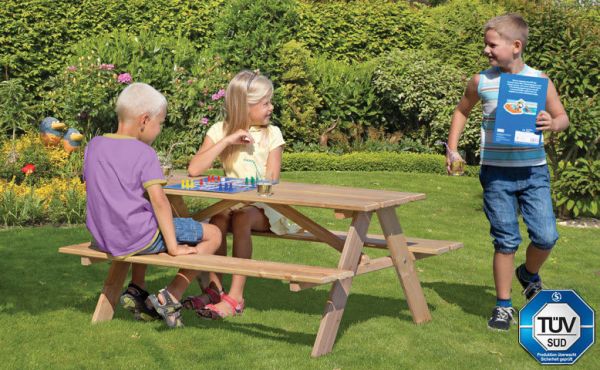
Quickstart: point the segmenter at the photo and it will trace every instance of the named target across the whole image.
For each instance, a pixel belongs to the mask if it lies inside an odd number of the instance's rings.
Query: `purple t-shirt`
[[[115,256],[123,256],[131,254],[147,246],[153,239],[158,229],[158,224],[149,200],[144,197],[145,190],[149,185],[166,183],[157,155],[152,147],[132,137],[113,134],[107,134],[103,136],[94,137],[87,145],[85,153],[83,170],[86,183],[87,199],[87,216],[86,225],[96,242],[99,249]]]

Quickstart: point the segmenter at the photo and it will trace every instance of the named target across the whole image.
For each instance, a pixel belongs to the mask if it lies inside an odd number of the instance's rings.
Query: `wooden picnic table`
[[[330,268],[269,261],[247,260],[228,256],[190,255],[173,257],[163,253],[156,255],[133,256],[122,260],[113,259],[111,255],[91,249],[88,243],[60,248],[60,252],[82,256],[82,264],[87,265],[98,261],[111,260],[112,264],[91,322],[110,321],[131,262],[243,275],[288,281],[292,292],[324,284],[332,284],[311,355],[315,357],[328,353],[332,350],[354,277],[362,274],[393,267],[396,272],[414,322],[420,324],[431,320],[431,315],[418,278],[414,263],[415,259],[438,255],[462,247],[462,243],[405,237],[396,214],[396,207],[411,202],[425,199],[425,194],[313,184],[282,182],[273,186],[271,196],[261,196],[255,191],[235,193],[224,193],[164,188],[175,216],[205,220],[237,204],[265,203],[305,229],[298,233],[279,236],[270,232],[253,232],[254,235],[325,243],[341,252],[337,266]],[[346,231],[331,231],[294,207],[298,206],[331,209],[337,219],[351,218],[351,223]],[[184,196],[218,199],[215,203],[191,216],[183,199]],[[374,259],[360,258],[364,247],[382,248],[389,250],[389,256]],[[379,220],[384,235],[366,234],[374,213]],[[179,183],[188,177],[176,176],[169,183]]]
[[[415,323],[431,321],[431,317],[408,246],[408,241],[403,232],[396,214],[396,207],[409,202],[425,199],[426,194],[356,188],[316,184],[282,182],[273,186],[272,195],[267,197],[259,195],[256,191],[229,194],[199,191],[164,189],[173,207],[174,214],[180,217],[192,217],[199,220],[204,220],[228,208],[241,203],[261,202],[268,205],[304,229],[303,235],[313,235],[305,240],[323,242],[341,252],[337,269],[351,271],[356,275],[361,266],[367,272],[394,266]],[[353,280],[353,276],[343,279],[335,280],[331,288],[312,353],[316,357],[331,351],[345,307]],[[385,257],[379,261],[371,261],[359,266],[364,246],[369,238],[367,233],[374,212],[377,216],[382,228],[386,246],[390,253],[390,257]],[[295,206],[300,206],[332,209],[337,218],[353,218],[344,239],[337,233],[332,232],[296,209]],[[184,196],[221,199],[220,201],[194,215],[190,215],[182,198]],[[461,243],[432,241],[438,249],[442,244],[450,250],[461,247]],[[294,284],[292,290],[296,291],[316,284]],[[173,178],[172,183],[180,182],[182,178]]]

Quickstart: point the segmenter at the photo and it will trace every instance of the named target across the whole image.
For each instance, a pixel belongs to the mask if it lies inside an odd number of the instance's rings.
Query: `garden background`
[[[572,122],[568,131],[544,137],[553,179],[553,198],[560,217],[599,216],[600,161],[600,108],[598,96],[600,9],[593,1],[533,1],[513,0],[491,1],[396,1],[216,0],[200,1],[164,0],[132,1],[35,1],[5,0],[0,8],[0,64],[3,70],[0,91],[1,224],[81,223],[86,215],[83,188],[75,179],[80,172],[82,152],[70,156],[57,149],[43,149],[37,138],[37,124],[50,115],[84,133],[85,141],[100,133],[115,131],[116,119],[113,109],[116,96],[129,81],[144,81],[156,87],[168,97],[169,110],[165,128],[155,145],[162,159],[183,169],[199,146],[208,127],[222,117],[223,90],[230,78],[242,68],[259,69],[275,82],[273,124],[280,126],[287,141],[283,170],[391,170],[444,173],[442,141],[447,137],[451,114],[469,77],[488,66],[482,54],[482,26],[488,18],[511,11],[520,12],[531,25],[524,61],[546,72],[556,85]],[[477,173],[480,105],[472,114],[459,146],[466,152],[470,176]],[[27,163],[35,164],[35,172],[27,177],[22,169]]]
[[[598,217],[600,183],[598,73],[600,54],[600,10],[595,1],[456,0],[452,1],[139,0],[3,0],[0,6],[0,250],[0,357],[3,368],[174,368],[184,367],[233,368],[540,368],[518,344],[517,329],[503,335],[484,329],[495,298],[491,268],[491,246],[477,175],[480,106],[476,108],[460,143],[469,163],[466,177],[445,177],[443,147],[436,143],[446,138],[452,112],[470,75],[488,67],[482,55],[482,25],[491,17],[511,11],[520,12],[532,27],[524,61],[546,72],[556,84],[572,124],[567,131],[545,137],[557,215],[565,217]],[[85,225],[85,185],[81,180],[82,150],[68,154],[60,147],[44,147],[37,128],[43,117],[53,116],[85,134],[83,144],[96,134],[114,131],[117,122],[113,109],[116,97],[130,80],[150,83],[165,93],[170,105],[164,130],[154,145],[163,160],[184,169],[209,126],[222,117],[223,91],[228,80],[241,68],[259,69],[275,82],[273,123],[281,127],[287,142],[282,175],[283,180],[426,193],[428,199],[400,207],[397,211],[407,236],[462,241],[462,250],[417,262],[417,270],[434,320],[426,325],[414,325],[394,272],[387,270],[356,279],[332,354],[316,359],[308,359],[328,286],[290,294],[287,284],[251,278],[247,286],[247,308],[243,316],[221,322],[202,322],[189,312],[184,313],[185,330],[169,332],[162,323],[135,323],[128,312],[118,309],[111,323],[88,325],[107,269],[106,263],[82,267],[76,258],[56,253],[59,246],[90,240]],[[559,226],[560,240],[544,268],[544,285],[558,289],[574,289],[594,308],[600,307],[598,254],[600,229],[582,229]],[[339,256],[336,251],[318,244],[255,238],[254,254],[257,259],[334,266]],[[173,269],[150,268],[147,277],[149,291],[158,291],[173,274]],[[320,209],[306,209],[311,217],[330,228],[343,229],[345,222]],[[596,344],[576,363],[580,368],[600,369],[600,347]],[[515,282],[513,291],[516,308],[525,303]],[[208,205],[196,202],[187,205],[193,210]],[[368,250],[372,258],[384,252]],[[200,293],[196,285],[188,293]]]

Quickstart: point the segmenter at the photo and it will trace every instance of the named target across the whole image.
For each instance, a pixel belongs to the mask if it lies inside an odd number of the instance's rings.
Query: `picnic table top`
[[[425,194],[373,189],[355,188],[351,187],[315,184],[287,182],[283,181],[272,186],[272,195],[267,197],[261,196],[255,191],[250,191],[235,193],[220,193],[194,190],[164,189],[166,194],[235,200],[242,202],[260,202],[268,204],[277,204],[326,208],[354,211],[375,211],[379,209],[396,206],[418,200],[425,199]],[[188,177],[182,174],[176,174],[169,180],[169,184],[175,184]]]

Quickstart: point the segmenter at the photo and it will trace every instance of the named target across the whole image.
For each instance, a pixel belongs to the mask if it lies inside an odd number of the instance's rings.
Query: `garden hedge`
[[[445,163],[445,157],[441,155],[429,154],[382,152],[377,153],[359,152],[339,155],[324,153],[285,153],[283,157],[282,166],[282,171],[391,171],[408,172],[446,174]],[[476,176],[479,170],[479,166],[466,166],[465,174],[469,176]]]

